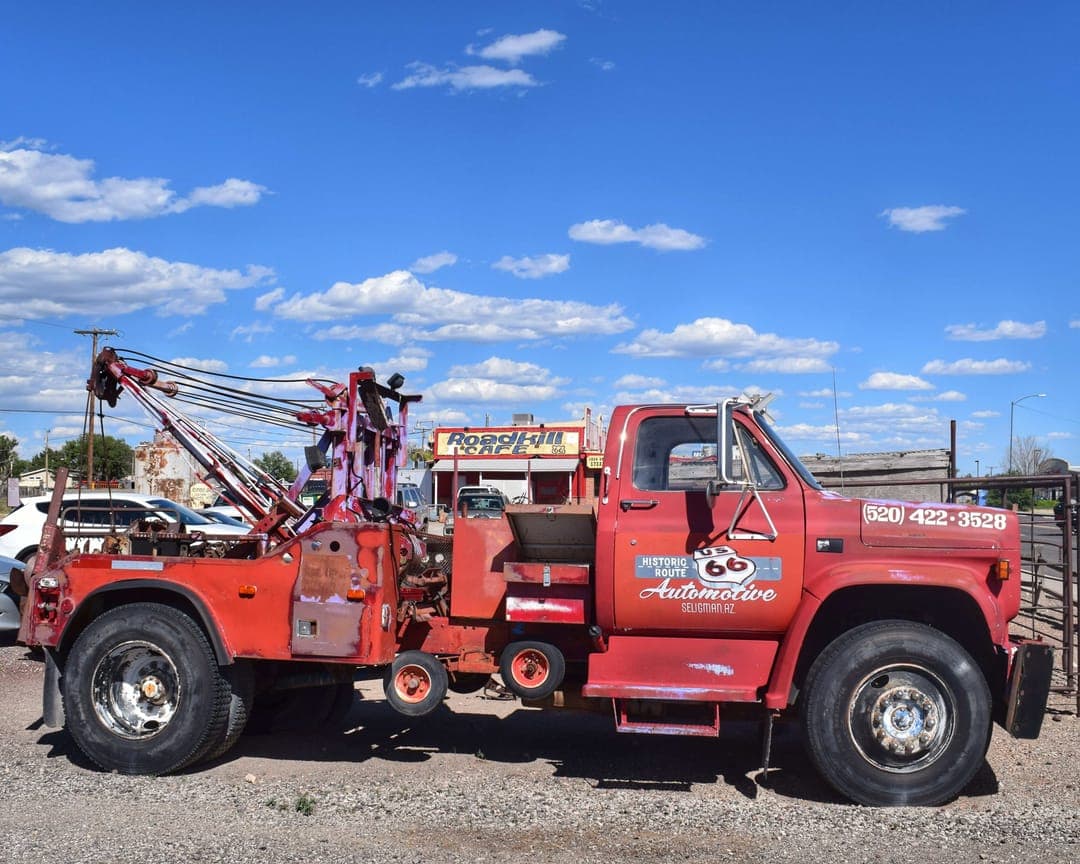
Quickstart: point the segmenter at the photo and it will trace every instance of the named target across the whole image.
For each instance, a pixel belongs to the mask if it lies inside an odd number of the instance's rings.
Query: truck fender
[[[232,665],[233,657],[212,614],[201,596],[185,586],[166,581],[149,579],[133,579],[103,585],[89,594],[68,621],[57,644],[66,649],[87,621],[82,613],[95,599],[119,592],[131,592],[139,595],[139,600],[151,599],[147,594],[179,596],[194,611],[196,620],[206,632],[219,665]],[[118,604],[109,604],[106,600],[106,606]]]
[[[883,566],[876,568],[842,566],[815,579],[810,587],[805,587],[799,604],[781,643],[764,698],[765,707],[771,710],[782,710],[794,701],[792,690],[796,670],[807,635],[821,607],[829,597],[842,590],[861,587],[892,586],[917,590],[921,588],[940,588],[961,592],[974,602],[982,615],[991,639],[1000,646],[1006,646],[1008,639],[1007,623],[986,587],[985,581],[979,582],[970,569],[945,564],[925,562],[915,574],[909,569]]]

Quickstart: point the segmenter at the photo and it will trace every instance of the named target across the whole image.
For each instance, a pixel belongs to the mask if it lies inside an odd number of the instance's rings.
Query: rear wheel
[[[982,672],[964,648],[942,632],[914,622],[895,620],[862,625],[840,636],[824,650],[812,666],[806,681],[801,713],[809,755],[821,774],[838,792],[859,803],[875,806],[940,804],[956,796],[969,783],[982,764],[991,731],[990,693]]]
[[[500,673],[507,688],[522,699],[533,700],[543,699],[552,694],[561,686],[565,673],[565,660],[561,651],[549,643],[534,641],[521,641],[509,644],[503,651],[500,660]]]
[[[428,714],[441,704],[446,695],[448,687],[448,674],[442,662],[432,655],[421,651],[411,650],[400,653],[394,660],[384,680],[384,692],[389,703],[400,713],[410,716],[422,716]]]
[[[196,760],[226,733],[230,692],[205,634],[189,616],[171,607],[147,602],[117,607],[102,614],[83,631],[73,645],[64,670],[62,685],[67,729],[85,755],[102,768],[128,774],[160,774],[177,770]]]

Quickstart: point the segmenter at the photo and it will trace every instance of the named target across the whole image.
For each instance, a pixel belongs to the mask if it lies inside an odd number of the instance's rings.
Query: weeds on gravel
[[[305,793],[298,796],[291,808],[293,811],[305,816],[310,816],[314,814],[317,802],[315,798]],[[265,803],[268,808],[276,810],[280,812],[284,812],[290,809],[289,804],[284,801],[279,801],[275,798],[269,798]]]

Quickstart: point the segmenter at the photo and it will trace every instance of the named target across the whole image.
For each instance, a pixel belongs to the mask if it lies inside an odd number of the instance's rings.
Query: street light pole
[[[1044,398],[1048,394],[1042,393],[1035,393],[1026,395],[1012,401],[1010,405],[1010,424],[1009,447],[1008,473],[1012,473],[1013,469],[1014,411],[1017,404],[1029,398]]]

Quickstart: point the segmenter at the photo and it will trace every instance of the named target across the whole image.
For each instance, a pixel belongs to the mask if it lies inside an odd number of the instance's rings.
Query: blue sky
[[[25,457],[82,430],[90,341],[70,331],[94,326],[121,330],[116,345],[238,376],[342,376],[360,364],[407,375],[406,390],[425,394],[414,419],[448,425],[508,422],[514,412],[553,422],[635,401],[711,401],[741,392],[773,391],[776,423],[797,453],[836,453],[833,377],[843,453],[949,446],[949,420],[958,421],[961,472],[1002,468],[1010,426],[1062,457],[1080,463],[1078,225],[1080,126],[1077,4],[669,3],[565,0],[545,3],[203,3],[5,4],[0,46],[0,334],[0,433],[16,436]],[[209,416],[210,427],[239,448],[295,450],[306,438]],[[150,437],[145,418],[129,398],[108,414],[105,431],[137,441]]]

